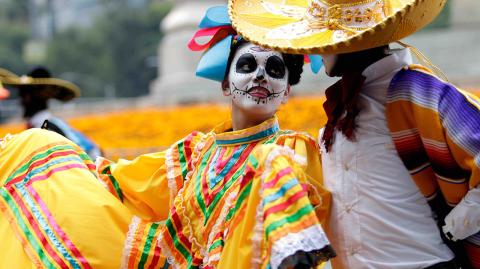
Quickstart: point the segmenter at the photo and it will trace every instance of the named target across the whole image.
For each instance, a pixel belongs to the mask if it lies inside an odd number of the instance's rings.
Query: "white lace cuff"
[[[297,233],[291,233],[273,243],[271,254],[270,264],[272,269],[277,269],[281,264],[283,260],[294,254],[299,251],[309,252],[322,249],[330,244],[323,230],[319,225],[315,225],[315,226],[308,228]]]

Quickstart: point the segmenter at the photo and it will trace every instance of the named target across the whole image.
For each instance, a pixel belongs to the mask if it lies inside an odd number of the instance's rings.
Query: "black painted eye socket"
[[[286,71],[286,67],[282,59],[279,57],[275,55],[276,56],[272,56],[267,60],[266,67],[266,71],[268,75],[272,77],[277,79],[281,79],[284,78]]]
[[[255,58],[252,54],[248,53],[246,53],[239,58],[236,64],[236,72],[239,73],[244,73],[242,74],[250,73],[256,70],[257,68],[257,63]]]

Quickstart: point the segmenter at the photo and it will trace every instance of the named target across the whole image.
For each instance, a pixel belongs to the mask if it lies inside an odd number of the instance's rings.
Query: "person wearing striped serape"
[[[430,23],[441,12],[446,0],[338,0],[284,1],[230,0],[232,21],[238,32],[259,45],[297,53],[320,53],[323,57],[327,75],[342,78],[326,90],[326,101],[323,106],[329,120],[319,134],[322,151],[322,165],[327,189],[332,192],[333,201],[328,235],[339,256],[332,261],[333,269],[344,268],[480,268],[480,103],[478,98],[452,85],[438,69],[416,49],[399,41]],[[411,53],[415,54],[423,65],[414,65]],[[407,48],[391,49],[393,41]]]

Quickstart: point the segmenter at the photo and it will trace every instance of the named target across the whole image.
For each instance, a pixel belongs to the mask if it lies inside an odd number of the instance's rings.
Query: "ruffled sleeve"
[[[119,160],[116,164],[110,161],[102,158],[97,159],[97,170],[103,183],[106,185],[110,192],[123,202],[132,212],[143,220],[152,221],[158,221],[165,220],[168,216],[169,210],[179,189],[181,189],[189,171],[191,171],[192,159],[194,155],[195,148],[203,136],[202,133],[195,132],[173,145],[165,151],[142,155],[133,160]]]
[[[316,268],[323,262],[336,256],[324,232],[323,224],[327,222],[326,220],[330,206],[330,193],[323,188],[319,151],[315,141],[308,136],[296,133],[287,133],[279,136],[274,144],[259,145],[252,153],[246,165],[235,207],[236,212],[233,217],[228,229],[227,238],[220,263],[219,268],[275,268]]]
[[[298,166],[306,176],[307,179],[305,183],[308,185],[308,190],[309,198],[323,227],[326,227],[328,222],[327,219],[330,213],[331,195],[329,191],[325,189],[323,181],[322,164],[321,165],[320,151],[317,143],[314,138],[313,138],[307,134],[299,133],[291,133],[280,136],[277,143],[281,145],[286,146],[294,150],[296,156],[299,156],[304,159],[303,164]]]

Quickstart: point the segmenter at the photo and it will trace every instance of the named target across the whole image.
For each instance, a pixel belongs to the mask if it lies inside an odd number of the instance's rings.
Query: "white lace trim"
[[[0,149],[2,150],[6,148],[8,142],[13,139],[16,135],[12,135],[9,133],[5,135],[3,139],[0,139]]]
[[[263,261],[262,257],[263,255],[261,247],[262,242],[263,238],[263,226],[264,222],[263,213],[263,204],[261,200],[257,207],[256,214],[256,222],[253,230],[252,243],[252,262],[251,260],[252,269],[260,268]],[[259,196],[262,197],[263,189],[263,182],[259,192]]]
[[[191,247],[195,246],[199,249],[201,254],[205,256],[206,252],[200,243],[199,244],[196,238],[195,238],[190,218],[185,214],[186,209],[184,205],[183,193],[190,180],[192,175],[192,171],[189,171],[186,177],[183,185],[176,196],[177,202],[177,214],[182,216],[183,219],[182,224],[184,227],[188,229],[188,235],[186,233],[185,236],[188,236],[189,241],[193,243]],[[167,261],[174,269],[182,267],[180,261],[176,260],[172,254],[170,249],[164,241],[163,234],[159,234],[158,243],[162,250],[162,254],[166,257]]]
[[[298,251],[310,252],[315,250],[319,250],[330,244],[323,230],[320,225],[316,225],[301,231],[297,233],[290,233],[273,243],[271,254],[270,264],[272,269],[278,268],[284,259],[294,254]]]
[[[109,160],[105,158],[100,156],[97,156],[94,163],[95,165],[95,173],[98,180],[97,180],[106,190],[110,192],[110,190],[108,186],[104,181],[100,179],[102,175],[100,175],[100,171],[99,173],[98,169],[101,164],[103,160],[107,160],[107,161]]]
[[[271,172],[271,165],[274,159],[281,155],[289,157],[292,160],[299,165],[304,166],[308,163],[306,157],[296,154],[294,150],[289,147],[285,146],[278,146],[273,149],[268,155],[267,159],[266,160],[266,168],[264,173],[261,178],[266,178],[265,172],[267,172],[267,174]]]
[[[193,150],[191,160],[192,160],[191,164],[191,168],[195,167],[198,162],[199,158],[200,160],[201,153],[204,147],[209,136],[208,134],[204,135],[203,135],[199,142],[196,145]]]
[[[236,192],[231,192],[228,196],[225,202],[221,212],[214,225],[209,235],[208,239],[207,248],[205,249],[209,250],[213,243],[214,237],[218,234],[225,223],[225,220],[228,213],[232,205],[234,200],[238,197]],[[220,260],[220,255],[218,254],[212,255],[214,256],[209,256],[209,253],[207,252],[203,259],[203,264],[204,266],[209,265],[212,263]]]
[[[191,221],[185,213],[185,208],[183,205],[184,201],[182,195],[186,184],[185,184],[180,190],[177,196],[179,202],[177,210],[177,213],[182,215],[182,216],[187,223],[182,223],[189,231],[188,240],[196,245],[200,249],[201,253],[205,253],[205,251],[194,237],[193,230],[191,226]],[[170,249],[164,241],[163,234],[160,234],[158,238],[158,244],[162,250],[162,254],[166,257],[167,261],[173,269],[181,268],[181,263],[175,259]],[[186,183],[189,181],[190,177],[187,175]]]
[[[176,181],[175,168],[175,164],[173,158],[173,150],[171,146],[166,152],[165,155],[166,175],[167,177],[168,187],[170,191],[170,196],[171,204],[173,204],[174,197],[176,196],[178,188]]]
[[[184,205],[185,202],[183,198],[183,193],[185,189],[185,187],[190,180],[190,176],[189,178],[187,174],[187,178],[184,185],[179,192],[177,197],[178,199],[178,204],[177,213],[181,214],[184,219],[187,222],[185,226],[188,228],[189,232],[188,239],[196,245],[200,250],[202,254],[202,256],[205,252],[205,251],[201,244],[199,243],[195,237],[194,232],[192,226],[192,222],[185,212],[187,211],[186,207]]]
[[[190,171],[187,174],[183,185],[178,192],[176,196],[178,200],[178,204],[177,213],[182,216],[186,222],[181,223],[187,228],[189,232],[188,239],[199,249],[201,254],[205,256],[206,252],[202,245],[198,243],[197,239],[194,236],[193,229],[191,225],[191,221],[189,217],[185,213],[186,209],[184,205],[183,193],[194,172]],[[166,258],[168,263],[174,268],[180,268],[180,262],[175,260],[174,256],[172,255],[171,251],[163,241],[163,235],[160,235],[158,243],[162,250],[165,250],[162,252]],[[199,142],[195,147],[192,153],[192,164],[190,168],[194,167],[198,161],[200,154],[203,149],[207,135],[204,135]]]
[[[122,258],[120,269],[128,268],[128,263],[133,244],[134,238],[140,222],[141,221],[139,217],[134,216],[131,221],[127,235],[125,240]]]
[[[166,258],[167,261],[171,266],[174,269],[180,268],[180,265],[178,261],[177,263],[171,252],[170,247],[169,249],[166,243],[165,245],[163,235],[161,232],[158,237],[157,245],[160,247],[162,253]]]
[[[96,167],[99,167],[101,164],[103,160],[109,160],[105,158],[100,156],[97,156],[94,163]]]

